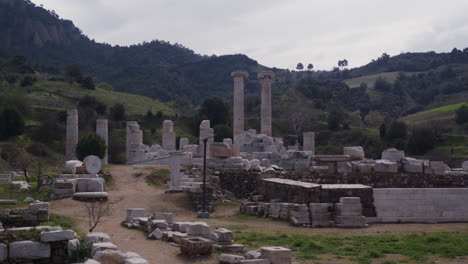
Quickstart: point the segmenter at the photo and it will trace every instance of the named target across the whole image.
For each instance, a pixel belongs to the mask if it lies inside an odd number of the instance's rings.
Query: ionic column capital
[[[248,72],[243,70],[235,70],[237,71],[233,71],[231,74],[232,77],[237,77],[248,78],[249,76]]]

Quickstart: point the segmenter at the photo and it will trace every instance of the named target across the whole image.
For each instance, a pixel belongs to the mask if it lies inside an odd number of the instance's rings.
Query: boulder
[[[78,239],[71,239],[73,240],[69,240],[67,244],[67,252],[69,256],[72,255],[74,251],[75,251],[79,248],[80,244],[80,240]]]
[[[113,250],[117,250],[118,248],[116,245],[110,242],[99,242],[97,243],[93,243],[91,249],[91,255],[93,256],[99,251],[107,250],[108,249]]]

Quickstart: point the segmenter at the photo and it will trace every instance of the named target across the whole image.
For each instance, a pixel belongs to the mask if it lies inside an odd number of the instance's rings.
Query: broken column
[[[207,138],[208,138],[207,153],[207,157],[210,156],[209,149],[209,145],[214,142],[214,132],[213,128],[210,127],[210,120],[203,120],[200,125],[199,138],[199,143],[200,149],[199,147],[200,155],[203,156],[204,146],[203,140]]]
[[[78,127],[78,110],[76,109],[67,110],[66,136],[66,156],[67,160],[72,160],[76,159],[76,147],[78,143],[79,138]]]
[[[162,131],[162,148],[167,151],[175,151],[176,149],[176,140],[175,133],[173,127],[173,122],[170,120],[166,120],[163,122]]]
[[[313,153],[311,154],[315,154],[315,133],[313,132],[306,132],[304,133],[303,134],[303,151],[309,151]]]
[[[234,78],[233,104],[233,111],[234,115],[233,122],[233,135],[234,143],[237,144],[236,139],[244,129],[244,78],[248,78],[248,72],[246,71],[239,70],[232,72],[231,76]]]
[[[180,177],[181,160],[183,153],[182,151],[170,151],[171,156],[170,160],[171,170],[171,185],[169,189],[169,192],[181,192],[182,190],[181,186],[180,185],[180,181],[181,175]]]
[[[102,160],[102,164],[108,164],[108,120],[104,119],[99,119],[97,120],[96,121],[96,134],[98,135],[105,141],[106,145],[106,150],[104,158]]]
[[[185,146],[189,145],[189,139],[187,138],[180,138],[179,143],[179,150],[183,150]]]
[[[266,71],[258,74],[258,78],[261,82],[261,134],[265,134],[272,137],[272,118],[271,95],[271,81],[274,77],[274,73],[270,71]]]
[[[140,131],[140,127],[136,121],[128,121],[127,123],[126,148],[127,146],[126,153],[127,163],[131,163],[137,161],[137,153],[140,148],[143,144],[143,133],[141,129]]]

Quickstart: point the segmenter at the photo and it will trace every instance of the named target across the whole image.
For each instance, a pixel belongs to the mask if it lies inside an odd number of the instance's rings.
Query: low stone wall
[[[377,214],[377,218],[369,219],[370,222],[424,222],[428,223],[447,222],[468,222],[468,188],[376,188],[374,191],[374,203]]]
[[[220,179],[220,185],[222,190],[226,190],[230,192],[237,198],[248,198],[256,190],[256,186],[257,178],[261,177],[259,173],[252,171],[245,171],[233,170],[231,171],[223,171],[218,175]]]
[[[285,202],[302,204],[317,203],[320,201],[320,194],[321,186],[317,184],[296,181],[285,179],[272,178],[270,179],[262,179],[257,181],[257,192],[262,195],[266,201],[275,200],[283,201]]]

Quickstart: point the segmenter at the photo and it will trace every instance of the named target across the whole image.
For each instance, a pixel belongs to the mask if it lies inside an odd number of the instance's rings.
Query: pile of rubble
[[[264,217],[268,217],[273,219],[289,221],[293,226],[314,227],[330,227],[334,226],[341,227],[367,227],[365,218],[362,214],[363,211],[360,199],[359,197],[340,197],[340,203],[332,204],[334,203],[314,203],[304,204],[284,203],[277,200],[272,200],[269,202],[261,202],[263,197],[258,195],[253,197],[249,200],[242,203],[240,208],[240,212],[255,216]]]
[[[147,238],[166,241],[178,246],[181,248],[181,252],[189,256],[202,255],[211,254],[211,250],[215,248],[225,252],[242,252],[245,247],[240,244],[235,244],[233,234],[230,230],[223,228],[219,228],[213,231],[210,230],[210,226],[207,223],[198,221],[191,222],[185,221],[174,221],[172,213],[155,212],[152,216],[148,217],[146,208],[129,208],[127,211],[127,217],[124,223],[128,228],[135,228],[144,229],[149,234]]]
[[[35,201],[28,205],[28,208],[24,209],[17,208],[13,209],[0,209],[0,230],[3,230],[3,226],[14,226],[37,225],[40,223],[49,221],[49,204],[50,203],[46,202]]]

